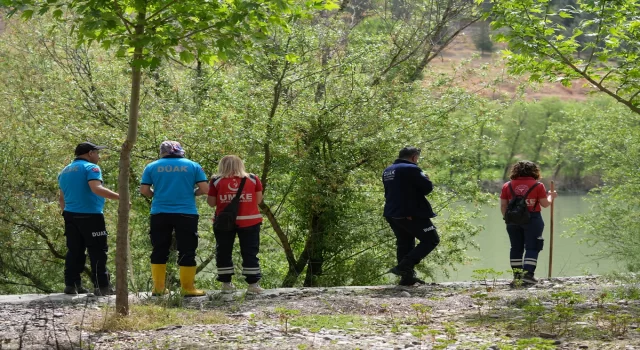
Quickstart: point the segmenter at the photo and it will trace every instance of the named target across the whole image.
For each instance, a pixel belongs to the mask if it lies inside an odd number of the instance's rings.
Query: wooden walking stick
[[[553,251],[554,226],[554,203],[555,201],[553,197],[552,200],[550,208],[550,236],[549,261],[548,278],[551,279],[552,273]],[[552,180],[550,184],[551,192],[555,191],[554,186],[554,181]]]

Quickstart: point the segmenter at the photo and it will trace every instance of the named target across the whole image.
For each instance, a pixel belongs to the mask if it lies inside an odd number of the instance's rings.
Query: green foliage
[[[553,340],[549,340],[536,337],[532,338],[518,339],[515,345],[511,345],[501,344],[497,346],[501,350],[552,350],[556,349],[556,347]]]
[[[573,149],[588,165],[587,170],[593,169],[602,175],[603,186],[592,192],[588,199],[591,209],[589,214],[579,216],[572,220],[573,226],[571,233],[580,234],[589,245],[598,247],[598,256],[615,256],[617,260],[625,263],[630,271],[638,271],[637,254],[640,250],[636,234],[640,228],[639,223],[636,219],[640,201],[634,194],[638,189],[638,183],[633,179],[640,150],[636,141],[640,138],[640,130],[638,122],[640,115],[629,111],[612,101],[599,100],[570,112],[571,119],[575,121],[572,128],[581,141],[574,143]],[[588,112],[592,117],[588,121],[581,117]],[[608,232],[604,236],[601,232]]]
[[[529,298],[527,304],[522,307],[524,314],[524,321],[526,329],[530,333],[534,333],[538,331],[539,324],[538,323],[539,319],[545,314],[546,309],[542,304],[539,299],[535,298]]]
[[[478,269],[473,271],[472,278],[483,281],[485,287],[487,292],[490,292],[495,289],[497,279],[505,272],[494,270],[492,267],[488,269]],[[490,286],[489,281],[492,281]]]
[[[415,325],[414,327],[414,331],[411,332],[412,335],[419,339],[423,339],[425,337],[429,334],[428,331],[427,326],[423,325]]]
[[[200,163],[212,175],[221,156],[234,152],[244,158],[249,171],[260,175],[265,185],[265,213],[273,213],[273,220],[265,220],[261,250],[264,287],[299,284],[316,285],[375,284],[386,282],[380,272],[395,261],[392,234],[380,213],[383,200],[379,171],[393,160],[398,148],[407,143],[425,144],[425,128],[444,141],[429,158],[430,174],[439,187],[432,200],[442,211],[455,201],[486,202],[477,185],[467,181],[475,175],[461,173],[452,178],[446,168],[455,163],[445,150],[455,143],[471,154],[475,139],[448,139],[449,129],[473,129],[478,118],[468,119],[453,115],[449,112],[481,104],[479,100],[459,89],[438,87],[438,92],[429,88],[384,81],[372,86],[370,71],[382,71],[386,63],[376,51],[388,43],[383,35],[371,37],[371,41],[347,40],[348,46],[340,47],[350,27],[334,17],[321,24],[302,20],[261,41],[251,60],[230,58],[224,69],[214,69],[199,65],[205,59],[199,54],[193,63],[145,65],[142,82],[144,118],[138,123],[139,137],[132,156],[130,192],[136,193],[141,169],[157,157],[157,144],[166,139],[178,139],[185,147],[189,158]],[[108,49],[78,44],[78,35],[67,36],[72,26],[66,19],[54,20],[46,15],[38,22],[9,21],[0,39],[3,55],[2,82],[13,82],[2,86],[2,112],[8,121],[1,130],[13,137],[1,142],[10,149],[0,156],[4,166],[0,171],[6,190],[1,193],[6,204],[0,211],[2,239],[6,246],[22,250],[26,247],[39,247],[20,255],[8,249],[2,253],[3,287],[10,292],[33,290],[53,291],[61,288],[64,241],[56,201],[56,174],[70,158],[69,152],[77,142],[87,139],[112,146],[101,162],[107,187],[116,188],[118,163],[113,151],[117,149],[127,128],[130,61],[116,55],[118,45],[112,44]],[[442,236],[442,246],[418,269],[425,274],[466,261],[465,251],[474,246],[470,238],[480,230],[467,220],[475,214],[458,211],[437,224]],[[130,288],[136,292],[150,289],[148,223],[149,200],[133,195],[129,229],[131,233]],[[212,260],[215,245],[210,224],[211,209],[199,201],[200,230],[198,287],[214,287]],[[105,210],[108,232],[115,232],[115,207],[108,203]],[[325,62],[314,53],[326,46],[336,48]],[[168,272],[170,283],[175,282],[172,260]],[[163,38],[148,42],[161,50]],[[176,53],[175,59],[191,60],[189,55]],[[113,272],[114,250],[110,250],[109,266]],[[240,265],[240,254],[234,254],[235,263]],[[301,282],[297,278],[306,271],[307,275]],[[41,261],[52,261],[44,269]],[[294,270],[286,264],[295,260]],[[326,25],[337,29],[327,33]],[[115,246],[113,233],[109,245]]]
[[[157,68],[164,58],[178,58],[183,62],[189,64],[197,60],[211,64],[242,52],[236,47],[250,48],[255,41],[264,40],[271,34],[273,25],[287,27],[287,20],[305,15],[303,8],[332,9],[336,5],[331,1],[305,1],[300,7],[292,1],[262,1],[206,2],[189,0],[177,2],[164,0],[139,2],[92,0],[75,1],[70,3],[59,1],[19,0],[2,0],[1,4],[10,8],[9,16],[19,12],[22,19],[31,19],[34,13],[41,15],[52,12],[52,17],[58,22],[67,24],[79,44],[97,42],[106,50],[113,48],[117,57],[133,57],[133,52],[140,48],[145,49],[143,54],[135,58],[134,65],[149,68]]]
[[[308,328],[310,332],[317,332],[321,329],[338,329],[345,330],[354,329],[361,330],[367,328],[367,322],[359,315],[304,315],[293,318],[290,322],[292,326]]]
[[[288,24],[281,16],[292,20],[306,14],[307,9],[331,10],[336,8],[332,1],[308,1],[304,2],[282,1],[241,1],[227,2],[175,1],[171,0],[138,2],[91,0],[69,2],[29,0],[1,0],[0,5],[10,8],[9,17],[20,12],[23,19],[30,19],[35,11],[42,16],[52,10],[53,23],[63,24],[65,34],[70,33],[76,41],[76,47],[98,42],[105,51],[114,47],[111,57],[125,58],[130,68],[131,89],[128,98],[128,112],[126,137],[121,149],[118,191],[124,202],[131,202],[130,193],[131,152],[138,138],[139,111],[143,69],[157,70],[164,59],[172,58],[188,64],[214,63],[218,58],[225,59],[237,53],[244,53],[243,58],[247,61],[252,61],[246,52],[254,42],[268,38],[272,26],[288,28]],[[121,314],[128,314],[128,303],[124,289],[128,289],[129,280],[135,284],[134,274],[127,278],[126,274],[129,269],[129,238],[130,208],[121,203],[118,213],[116,271],[116,286],[119,292],[116,301]],[[91,66],[84,66],[78,70],[87,75],[92,89],[85,91],[86,97],[103,109],[106,104],[97,96],[91,73]],[[296,56],[288,54],[286,58],[291,61]],[[28,274],[27,279],[35,279]]]
[[[104,315],[98,315],[94,312],[89,315],[87,323],[90,329],[109,332],[124,331],[139,331],[152,330],[164,327],[175,325],[216,324],[228,324],[234,322],[221,312],[217,311],[207,311],[176,308],[168,308],[156,305],[134,305],[131,310],[131,314],[126,317],[123,317],[112,309],[107,311]]]
[[[593,319],[597,328],[604,331],[605,335],[611,338],[616,337],[621,337],[626,335],[628,331],[630,323],[636,320],[631,314],[625,311],[622,311],[620,307],[616,305],[611,305],[604,309],[598,310],[593,315]]]
[[[276,307],[274,311],[278,314],[279,322],[283,325],[285,334],[288,333],[288,324],[292,317],[298,315],[300,312],[300,310],[293,309],[289,309],[282,307]]]
[[[576,305],[585,301],[584,297],[571,291],[559,291],[551,294],[551,298],[555,305],[551,311],[542,316],[543,319],[551,334],[564,335],[571,331],[572,326],[571,324],[575,318]]]
[[[474,34],[473,39],[476,49],[480,50],[483,53],[487,52],[490,53],[494,51],[494,45],[492,39],[491,41],[489,23],[482,21],[484,22],[480,22],[477,28],[477,32]]]
[[[482,312],[483,310],[483,306],[485,305],[486,301],[489,296],[487,293],[478,292],[473,294],[472,293],[471,297],[478,306],[478,316],[482,319],[484,315]]]
[[[425,324],[429,322],[430,322],[431,318],[430,311],[431,313],[432,307],[424,304],[412,304],[411,306],[412,308],[416,313],[417,322],[420,324]]]
[[[448,341],[455,341],[458,333],[455,323],[451,322],[447,322],[443,324],[444,328],[444,331]]]
[[[554,1],[540,0],[493,0],[491,12],[493,29],[508,29],[495,37],[497,40],[507,42],[511,48],[503,54],[508,60],[511,72],[518,74],[529,72],[531,81],[557,81],[566,86],[571,85],[574,79],[583,78],[599,90],[611,96],[636,113],[640,113],[640,84],[634,77],[640,76],[640,69],[637,64],[640,53],[640,9],[635,0],[597,2],[585,0],[576,1],[575,6],[569,5],[558,7],[553,6]],[[578,16],[582,19],[571,30],[565,26],[567,20]],[[582,41],[583,37],[591,37],[594,41]]]
[[[551,294],[551,298],[556,306],[561,306],[566,307],[575,305],[581,303],[585,301],[585,297],[581,296],[581,295],[571,291],[558,291],[560,292],[555,292]]]
[[[271,35],[258,38],[260,30],[235,43],[213,43],[208,51],[199,52],[196,47],[166,55],[181,62],[145,61],[142,107],[145,117],[139,124],[140,140],[133,151],[131,191],[135,191],[143,165],[157,157],[157,144],[166,138],[178,139],[186,146],[189,157],[201,163],[211,175],[220,157],[231,152],[243,156],[250,171],[265,178],[265,213],[271,212],[274,220],[265,220],[261,250],[265,287],[288,285],[359,285],[388,283],[381,271],[394,263],[394,236],[381,217],[382,191],[378,172],[394,159],[399,147],[416,143],[429,153],[420,163],[438,187],[429,198],[441,215],[435,219],[443,242],[417,269],[430,278],[464,263],[480,228],[470,222],[478,212],[459,209],[461,203],[481,204],[496,198],[481,192],[478,180],[499,180],[513,161],[525,158],[540,162],[544,177],[564,181],[566,189],[587,187],[580,182],[591,175],[604,187],[594,192],[594,212],[576,221],[578,231],[590,234],[589,242],[623,257],[633,270],[638,249],[632,236],[638,229],[635,217],[637,185],[632,182],[638,143],[637,117],[609,98],[578,103],[549,100],[509,104],[482,99],[455,86],[454,74],[463,76],[468,67],[456,67],[454,72],[435,73],[428,66],[416,73],[423,56],[417,55],[400,62],[392,62],[398,43],[390,40],[396,33],[405,47],[426,54],[430,48],[412,41],[416,18],[395,17],[395,27],[384,21],[379,3],[370,3],[372,10],[357,23],[346,23],[339,12],[324,12],[312,21],[292,13],[294,20],[267,30]],[[120,47],[132,44],[114,37],[107,51],[96,45],[77,45],[78,35],[68,36],[71,18],[54,19],[54,7],[38,23],[10,20],[1,39],[3,63],[2,84],[3,133],[12,137],[0,142],[8,151],[1,156],[4,166],[1,170],[6,208],[0,211],[2,240],[11,250],[1,253],[3,277],[8,292],[60,289],[64,240],[55,202],[55,175],[68,159],[73,145],[84,138],[111,145],[111,155],[102,160],[106,187],[116,187],[116,151],[126,128],[130,52],[114,58]],[[131,222],[131,290],[149,290],[148,201],[134,195]],[[210,224],[211,209],[200,203],[199,287],[214,288],[214,269],[210,261],[215,247]],[[161,51],[171,34],[156,34],[161,38],[150,40],[150,61]],[[224,51],[219,45],[229,45],[226,62],[209,68],[202,64]],[[106,206],[109,232],[115,232],[115,206]],[[229,53],[242,44],[251,58]],[[412,83],[413,76],[427,72],[429,79]],[[43,141],[49,146],[41,155],[36,152]],[[259,11],[276,11],[270,5]],[[105,44],[106,36],[93,40]]]

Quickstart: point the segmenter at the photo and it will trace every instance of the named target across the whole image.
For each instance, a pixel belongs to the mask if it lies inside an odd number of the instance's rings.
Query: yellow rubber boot
[[[166,272],[166,264],[151,264],[151,268],[152,278],[154,286],[152,292],[152,296],[161,296],[167,294],[169,291],[165,288]]]
[[[180,280],[183,297],[189,297],[204,296],[205,292],[201,290],[196,289],[194,285],[195,276],[196,272],[196,266],[180,266]]]

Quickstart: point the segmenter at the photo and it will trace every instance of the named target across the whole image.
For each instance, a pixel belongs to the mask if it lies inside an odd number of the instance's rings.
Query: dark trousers
[[[179,266],[196,266],[196,250],[198,246],[198,224],[199,216],[191,214],[158,213],[150,216],[150,237],[153,248],[150,258],[152,264],[166,264],[168,260],[170,252],[173,232],[175,232],[178,254],[177,262]]]
[[[249,227],[241,228],[231,231],[223,231],[214,229],[214,233],[216,240],[216,262],[218,273],[217,280],[223,282],[231,282],[232,275],[234,274],[234,267],[232,259],[232,253],[236,235],[238,235],[242,259],[243,273],[248,284],[256,283],[261,279],[262,275],[260,270],[259,259],[257,255],[259,251],[260,239],[259,235],[261,224],[257,224]]]
[[[536,268],[538,256],[543,247],[544,240],[542,236],[544,228],[544,222],[540,212],[532,212],[529,224],[507,224],[506,228],[509,235],[511,245],[510,254],[510,264],[513,269],[522,269],[526,272],[533,274]]]
[[[85,214],[68,212],[64,211],[63,216],[65,224],[65,231],[67,250],[64,273],[65,285],[70,286],[81,286],[81,274],[84,270],[86,259],[85,251],[88,251],[91,264],[91,280],[95,288],[109,286],[109,274],[106,267],[108,247],[107,240],[108,235],[103,214]]]
[[[413,271],[413,267],[417,264],[431,252],[436,248],[440,241],[435,227],[430,219],[421,219],[415,218],[411,219],[405,218],[387,218],[386,219],[394,233],[396,237],[397,255],[398,266],[402,269],[408,269]],[[419,240],[418,246],[415,243],[415,239]]]

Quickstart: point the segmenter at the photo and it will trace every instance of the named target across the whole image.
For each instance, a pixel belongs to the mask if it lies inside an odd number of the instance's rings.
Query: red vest
[[[238,215],[236,221],[239,228],[252,226],[262,222],[262,216],[258,207],[258,203],[256,199],[256,192],[263,192],[262,184],[257,176],[251,174],[247,179],[243,188],[239,203]],[[236,176],[232,178],[227,178],[215,177],[210,182],[208,196],[216,196],[216,216],[227,206],[236,195],[242,178]]]
[[[532,191],[527,198],[528,209],[532,212],[537,212],[541,211],[541,207],[539,203],[539,199],[547,197],[547,192],[543,183],[539,183]],[[513,189],[516,195],[523,196],[529,189],[532,186],[538,181],[531,177],[520,177],[510,181]],[[513,198],[511,191],[508,187],[508,183],[505,183],[502,188],[500,198],[509,201]]]

